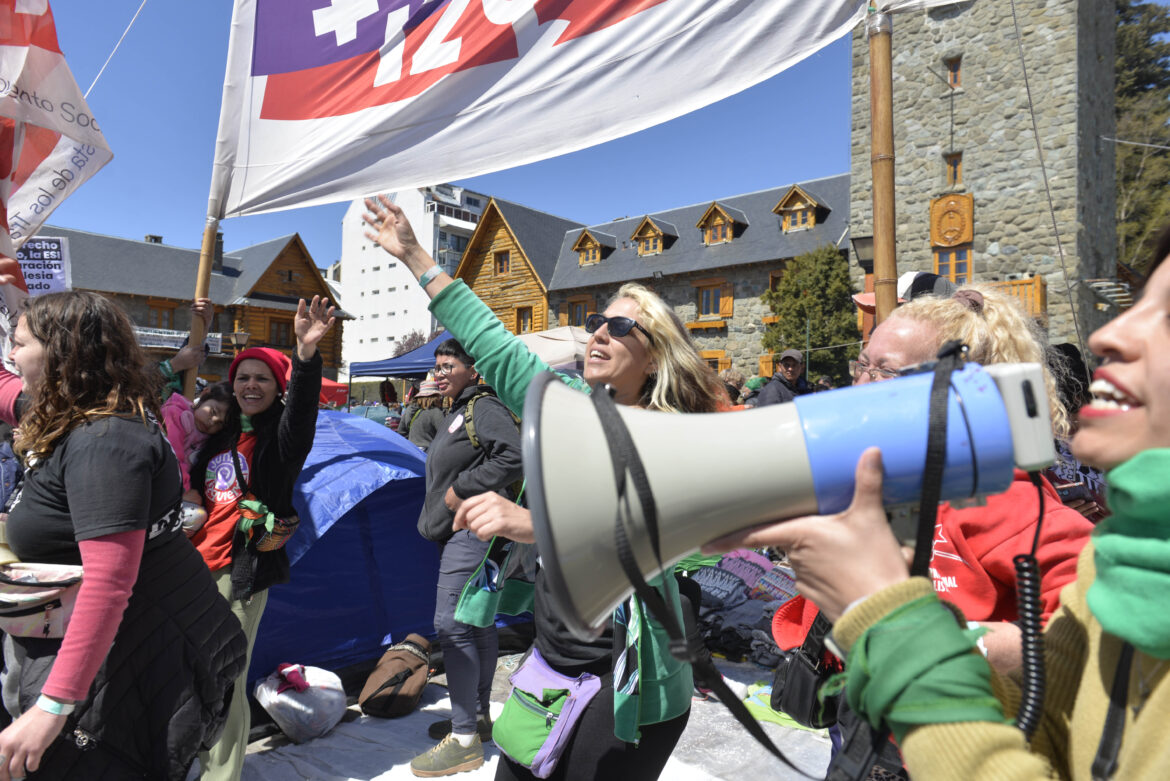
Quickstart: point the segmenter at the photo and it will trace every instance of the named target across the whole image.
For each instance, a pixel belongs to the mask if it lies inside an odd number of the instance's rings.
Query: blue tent
[[[417,534],[416,523],[424,497],[425,455],[404,438],[373,421],[341,412],[319,412],[315,443],[294,491],[294,503],[302,522],[286,547],[291,563],[291,583],[272,587],[253,652],[249,681],[265,677],[281,662],[303,663],[335,669],[378,656],[384,647],[411,632],[431,634],[438,566],[437,547]]]
[[[451,338],[451,334],[445,331],[425,344],[398,357],[379,361],[352,362],[349,367],[349,376],[423,377],[433,368],[435,361],[435,348],[442,342]]]

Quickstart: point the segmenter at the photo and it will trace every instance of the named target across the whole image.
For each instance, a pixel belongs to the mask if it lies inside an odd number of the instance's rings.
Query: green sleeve
[[[552,370],[545,362],[529,350],[461,280],[456,280],[437,294],[428,308],[475,360],[476,368],[505,404],[515,413],[522,416],[524,399],[529,383],[539,373]],[[574,388],[587,391],[589,386],[581,379],[559,375],[564,382]]]
[[[953,613],[942,605],[927,579],[914,578],[877,593],[842,617],[834,631],[834,639],[843,650],[847,649],[847,694],[850,707],[876,727],[884,721],[900,743],[912,727],[935,723],[979,722],[1005,723],[1002,707],[992,691],[989,665],[976,648],[976,639],[983,630],[968,630],[959,626]]]
[[[164,385],[160,395],[163,400],[170,397],[172,393],[183,393],[183,376],[172,369],[170,359],[165,359],[158,363],[159,370],[163,377]]]

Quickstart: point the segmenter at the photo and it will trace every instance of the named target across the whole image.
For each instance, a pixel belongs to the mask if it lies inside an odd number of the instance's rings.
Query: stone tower
[[[1116,277],[1114,149],[1102,136],[1114,136],[1114,5],[1103,0],[1015,0],[1032,101],[1070,285],[1066,285],[1044,185],[1010,0],[981,0],[893,16],[893,74],[898,272],[930,271],[1008,287],[1046,321],[1052,343],[1077,340],[1071,313],[1076,309],[1083,337],[1115,313],[1083,281]],[[860,25],[853,38],[852,97],[851,232],[854,237],[872,235],[868,42]],[[859,290],[868,270],[856,260],[850,265]]]

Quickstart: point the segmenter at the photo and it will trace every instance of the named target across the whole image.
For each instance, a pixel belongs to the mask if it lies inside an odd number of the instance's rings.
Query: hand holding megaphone
[[[882,458],[880,448],[873,447],[864,451],[856,466],[854,495],[849,508],[837,514],[805,517],[752,528],[723,536],[703,546],[703,553],[722,552],[744,547],[774,547],[784,550],[797,578],[796,584],[801,594],[815,603],[830,622],[835,622],[851,604],[910,577],[900,544],[892,534],[883,503]]]

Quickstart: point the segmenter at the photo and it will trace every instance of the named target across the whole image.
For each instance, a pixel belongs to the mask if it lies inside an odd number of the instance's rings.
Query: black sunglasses
[[[588,333],[594,333],[604,325],[608,325],[608,331],[612,336],[621,337],[628,335],[631,329],[635,328],[642,332],[648,340],[653,341],[651,334],[642,326],[633,319],[622,316],[607,317],[599,313],[595,313],[588,316],[585,323],[585,328]]]

